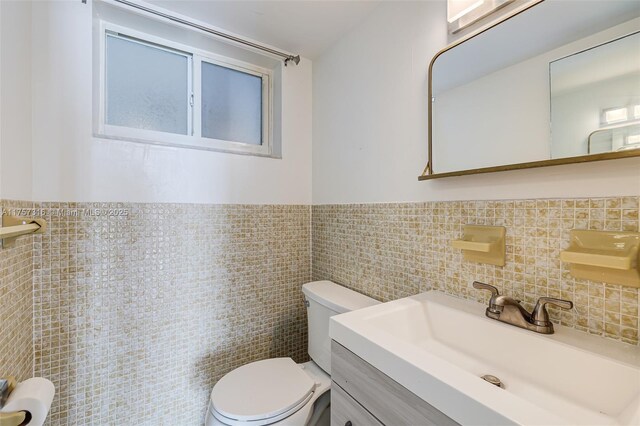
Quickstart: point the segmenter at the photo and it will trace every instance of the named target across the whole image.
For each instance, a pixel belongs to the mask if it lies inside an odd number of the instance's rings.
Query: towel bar
[[[34,233],[35,234],[43,234],[46,230],[47,224],[45,220],[40,218],[30,218],[10,216],[3,216],[2,221],[2,228],[0,228],[0,239],[2,239],[3,246],[4,248],[11,247],[15,244],[16,239],[20,236]]]

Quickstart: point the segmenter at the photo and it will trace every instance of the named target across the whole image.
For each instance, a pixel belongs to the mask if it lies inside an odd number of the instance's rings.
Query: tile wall
[[[639,197],[612,198],[442,202],[386,204],[319,205],[312,208],[312,279],[330,279],[381,300],[387,301],[435,288],[456,296],[486,303],[487,293],[472,288],[471,283],[476,280],[496,285],[503,293],[522,300],[530,310],[541,295],[573,300],[576,308],[566,313],[550,308],[551,320],[577,329],[634,345],[638,344],[638,316],[639,302],[638,289],[574,279],[559,259],[559,252],[568,246],[570,229],[616,230],[639,231]],[[461,236],[464,224],[502,225],[507,228],[507,263],[505,267],[476,264],[463,261],[461,251],[450,247],[449,242]]]
[[[594,199],[481,201],[303,206],[34,203],[2,202],[2,208],[27,208],[29,213],[44,217],[50,222],[47,235],[21,238],[14,249],[0,249],[0,319],[0,370],[25,378],[33,374],[50,378],[58,388],[47,425],[128,424],[168,425],[175,424],[201,424],[211,387],[223,374],[250,361],[277,356],[292,356],[297,362],[306,361],[306,320],[300,286],[311,279],[330,279],[384,301],[436,288],[457,296],[485,302],[487,295],[470,287],[473,279],[491,283],[530,306],[542,295],[566,298],[577,303],[573,312],[551,311],[554,321],[588,332],[633,345],[638,345],[638,289],[573,279],[558,259],[558,252],[567,245],[570,228],[638,231],[640,197]],[[464,262],[460,252],[449,247],[449,241],[459,236],[465,223],[507,226],[507,265],[503,268]]]
[[[33,281],[32,277],[33,267],[33,237],[24,237],[17,240],[15,246],[10,248],[0,248],[0,377],[14,375],[19,381],[32,377],[34,361],[33,346]],[[5,200],[0,202],[0,208],[3,212],[22,207],[23,203]]]
[[[48,425],[117,425],[134,424],[155,425],[202,425],[211,387],[225,373],[248,362],[271,357],[290,356],[299,362],[306,361],[306,318],[300,285],[310,280],[310,206],[136,204],[77,204],[35,203],[34,212],[50,221],[47,235],[34,237],[33,251],[35,375],[51,378],[58,390],[49,416]]]

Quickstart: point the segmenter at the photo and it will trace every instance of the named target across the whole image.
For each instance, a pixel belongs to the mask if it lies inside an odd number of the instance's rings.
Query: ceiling
[[[378,5],[379,1],[360,0],[344,1],[302,1],[247,1],[241,0],[229,1],[207,0],[150,0],[149,3],[206,23],[211,25],[311,59],[315,58],[358,24]]]

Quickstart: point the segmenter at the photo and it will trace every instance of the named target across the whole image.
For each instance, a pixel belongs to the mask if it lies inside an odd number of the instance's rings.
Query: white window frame
[[[273,71],[262,67],[216,54],[105,21],[101,20],[99,27],[98,77],[99,94],[97,102],[97,122],[94,128],[95,136],[100,138],[122,140],[142,143],[261,156],[273,156]],[[188,85],[191,89],[190,95],[192,102],[187,99],[188,110],[188,131],[185,135],[106,124],[106,46],[107,34],[131,38],[138,42],[188,57]],[[202,62],[209,63],[260,77],[262,81],[262,144],[258,145],[203,137],[201,133],[202,104],[201,81],[201,72]]]

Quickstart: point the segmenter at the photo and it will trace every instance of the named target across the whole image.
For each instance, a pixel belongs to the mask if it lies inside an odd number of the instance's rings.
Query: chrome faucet
[[[540,297],[538,300],[532,313],[529,313],[520,303],[520,301],[504,295],[500,295],[498,289],[491,285],[475,281],[472,286],[477,289],[488,290],[491,292],[491,297],[485,312],[487,317],[522,328],[545,334],[554,334],[553,323],[549,320],[549,316],[545,306],[551,304],[567,310],[573,308],[573,304],[571,301],[547,297]]]

